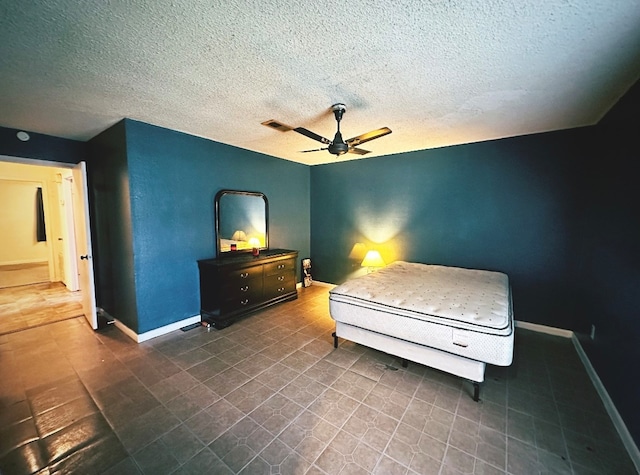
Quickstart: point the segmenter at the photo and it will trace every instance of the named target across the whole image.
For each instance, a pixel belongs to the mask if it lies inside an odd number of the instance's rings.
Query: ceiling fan
[[[381,137],[393,132],[387,127],[383,127],[349,139],[345,141],[342,137],[340,130],[340,123],[347,107],[341,103],[336,103],[331,108],[337,122],[337,131],[333,140],[330,140],[302,127],[298,127],[294,128],[273,120],[262,122],[263,125],[271,127],[284,132],[285,131],[292,130],[312,139],[327,145],[327,147],[301,151],[304,152],[311,152],[327,150],[332,154],[339,156],[348,153],[363,155],[371,152],[357,147],[361,144]]]

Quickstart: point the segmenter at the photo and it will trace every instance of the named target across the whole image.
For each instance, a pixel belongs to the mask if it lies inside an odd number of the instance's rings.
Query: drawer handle
[[[245,286],[240,288],[241,291],[243,292],[247,292],[249,290],[249,286],[247,285]]]
[[[249,300],[248,299],[244,299],[240,301],[240,304],[244,306],[248,304],[249,302]]]
[[[285,276],[279,276],[278,279],[278,281],[283,281],[285,280]]]
[[[283,286],[282,288],[278,288],[277,291],[277,292],[281,293],[285,291],[285,289]]]
[[[279,269],[283,269],[285,268],[285,264],[281,264],[276,267]]]
[[[240,274],[240,278],[245,279],[249,276],[249,273],[248,272],[244,272]]]

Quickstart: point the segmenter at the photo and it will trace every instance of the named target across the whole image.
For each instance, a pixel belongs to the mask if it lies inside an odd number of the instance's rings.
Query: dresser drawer
[[[270,299],[289,293],[296,291],[295,273],[290,271],[287,273],[265,277],[264,284],[264,295],[266,299]]]
[[[261,294],[263,286],[262,274],[252,276],[249,278],[240,278],[230,279],[223,282],[222,293],[223,298],[234,297],[241,295],[254,294]]]
[[[249,308],[258,304],[262,301],[262,291],[258,292],[249,292],[244,294],[240,294],[232,296],[227,296],[221,303],[221,310],[222,314],[230,313],[240,311],[246,308]]]
[[[280,260],[270,263],[264,264],[264,275],[267,276],[278,275],[280,274],[293,272],[295,276],[296,259],[284,259],[284,260]]]
[[[227,269],[222,276],[223,280],[226,282],[238,283],[259,278],[262,278],[263,270],[263,265],[255,265],[257,266],[239,268],[235,269]]]

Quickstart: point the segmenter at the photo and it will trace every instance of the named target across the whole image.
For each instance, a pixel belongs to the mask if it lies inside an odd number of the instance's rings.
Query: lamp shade
[[[386,265],[380,254],[377,250],[369,250],[366,254],[361,264],[362,267],[382,267]]]
[[[258,248],[261,247],[259,239],[255,237],[253,237],[249,239],[249,245],[254,248]]]
[[[366,247],[364,243],[358,242],[359,243],[355,243],[348,257],[350,260],[359,261],[361,262],[364,258],[366,254]]]

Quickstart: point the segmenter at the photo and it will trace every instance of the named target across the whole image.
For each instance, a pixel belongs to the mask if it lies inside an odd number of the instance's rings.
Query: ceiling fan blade
[[[300,153],[314,152],[319,151],[328,150],[328,148],[318,148],[320,149],[316,149],[306,150],[300,151]]]
[[[350,147],[348,151],[348,153],[352,153],[360,155],[364,155],[370,153],[370,151],[369,150],[365,150],[360,148]]]
[[[319,135],[313,132],[301,127],[298,127],[293,129],[295,131],[312,139],[320,142],[324,144],[330,144],[331,142],[330,140]]]
[[[351,146],[356,146],[363,143],[376,139],[391,133],[392,131],[388,127],[384,127],[379,129],[372,131],[366,133],[352,138],[347,140],[346,143]]]

